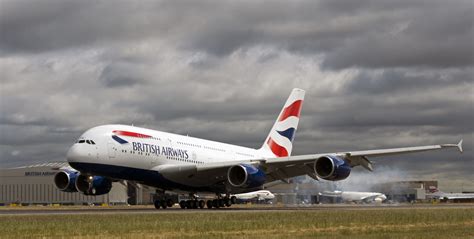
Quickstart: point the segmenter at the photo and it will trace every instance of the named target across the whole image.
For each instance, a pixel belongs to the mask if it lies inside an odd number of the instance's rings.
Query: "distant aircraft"
[[[384,194],[376,192],[361,192],[341,191],[325,191],[321,193],[318,193],[323,196],[328,197],[340,198],[344,202],[366,203],[377,202],[382,202],[386,200],[388,198]]]
[[[235,196],[237,201],[249,202],[250,201],[265,202],[273,200],[275,197],[275,195],[269,191],[267,190],[260,190],[258,191],[251,192],[238,194],[233,195]]]
[[[438,190],[436,187],[430,186],[429,191],[426,195],[427,198],[430,198],[442,200],[468,200],[473,199],[474,201],[474,193],[446,193]]]
[[[293,143],[301,112],[305,91],[300,89],[293,89],[263,144],[259,149],[248,148],[229,144],[125,125],[103,125],[92,128],[83,133],[67,152],[67,161],[72,168],[67,168],[55,175],[55,184],[60,190],[68,192],[80,192],[90,196],[109,193],[113,181],[128,181],[157,188],[158,193],[155,208],[166,208],[174,204],[173,200],[166,197],[165,191],[176,191],[189,193],[191,199],[178,202],[182,208],[217,208],[231,205],[230,195],[261,190],[264,184],[278,180],[286,181],[290,178],[301,175],[307,175],[314,179],[323,179],[333,181],[347,179],[353,166],[361,166],[372,171],[372,164],[367,157],[373,157],[433,150],[456,147],[462,152],[462,140],[457,144],[447,144],[400,148],[315,154],[291,156]],[[198,199],[196,194],[210,192],[216,194],[216,199],[206,201]]]

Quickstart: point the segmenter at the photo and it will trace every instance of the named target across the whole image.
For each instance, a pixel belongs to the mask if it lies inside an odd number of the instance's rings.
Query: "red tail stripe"
[[[288,153],[286,149],[278,144],[271,138],[269,138],[269,140],[267,142],[271,150],[276,156],[280,157],[284,157],[288,156]]]
[[[142,134],[134,132],[127,131],[115,130],[112,132],[118,135],[133,137],[144,138],[149,138],[152,136],[148,135]]]
[[[282,121],[286,119],[291,116],[300,117],[301,108],[302,104],[302,100],[298,100],[294,102],[289,106],[284,109],[278,121]]]

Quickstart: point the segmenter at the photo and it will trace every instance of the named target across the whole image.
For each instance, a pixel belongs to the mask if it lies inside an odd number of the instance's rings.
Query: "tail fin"
[[[305,92],[304,90],[295,88],[292,91],[271,130],[260,150],[263,154],[272,157],[285,157],[291,155],[293,141],[298,124],[304,98]]]
[[[429,191],[430,193],[434,193],[439,192],[438,188],[435,186],[429,186]]]

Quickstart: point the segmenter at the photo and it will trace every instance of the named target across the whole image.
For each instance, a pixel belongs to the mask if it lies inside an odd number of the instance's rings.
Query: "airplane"
[[[298,125],[305,93],[303,89],[293,89],[261,147],[257,149],[250,148],[127,125],[113,124],[94,127],[83,133],[67,152],[67,161],[70,166],[57,173],[54,179],[57,189],[67,192],[80,192],[87,195],[101,195],[109,192],[113,181],[136,183],[156,188],[158,196],[154,203],[157,209],[171,207],[175,202],[166,196],[165,191],[169,191],[189,193],[191,199],[179,201],[180,208],[219,208],[231,206],[236,201],[231,199],[230,195],[261,190],[264,184],[280,180],[284,182],[295,176],[306,175],[317,180],[321,179],[333,181],[346,179],[350,174],[352,167],[361,166],[370,171],[374,170],[368,158],[382,156],[442,149],[457,147],[462,153],[462,140],[457,144],[446,144],[399,148],[312,154],[292,156],[293,143]],[[210,200],[198,200],[197,193],[215,193],[217,198]]]
[[[435,187],[434,186],[430,186],[429,189],[429,193],[426,194],[426,197],[429,198],[443,200],[474,200],[474,193],[447,193],[440,191]]]
[[[246,202],[254,200],[258,202],[266,201],[265,202],[275,199],[275,195],[269,191],[267,190],[259,190],[257,191],[245,193],[237,194],[233,195],[235,196],[237,201]]]
[[[376,192],[363,192],[341,191],[325,191],[321,193],[319,193],[319,195],[327,197],[334,197],[341,198],[343,202],[368,203],[373,202],[382,202],[386,200],[387,198],[385,194]]]

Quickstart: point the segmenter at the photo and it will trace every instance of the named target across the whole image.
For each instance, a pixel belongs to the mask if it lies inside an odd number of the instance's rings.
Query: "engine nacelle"
[[[59,172],[55,174],[54,179],[55,186],[60,190],[66,192],[77,192],[75,185],[76,180],[79,173],[76,171],[65,170]]]
[[[100,195],[109,193],[112,187],[112,181],[109,179],[105,177],[101,176],[92,176],[79,174],[77,177],[75,185],[76,189],[86,195]]]
[[[265,183],[266,177],[264,172],[258,168],[251,165],[243,164],[239,164],[241,165],[236,165],[229,168],[227,175],[228,180],[229,184],[234,187],[245,188],[256,188],[261,186]]]
[[[314,164],[314,170],[318,177],[326,180],[335,181],[346,179],[350,175],[351,167],[347,161],[336,156],[324,156],[317,159]]]

